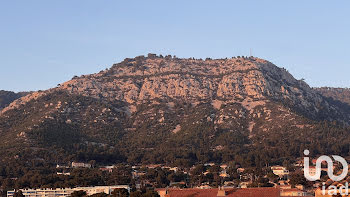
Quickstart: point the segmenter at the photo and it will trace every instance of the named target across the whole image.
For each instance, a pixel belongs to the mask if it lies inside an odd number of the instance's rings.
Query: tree
[[[143,197],[160,197],[158,193],[155,191],[150,190],[148,191],[144,194],[143,193]]]
[[[18,192],[15,192],[14,197],[25,197],[20,189]]]
[[[131,192],[130,195],[130,197],[142,197],[142,193],[139,191],[134,191],[136,192]]]
[[[128,197],[129,195],[128,189],[127,191],[125,188],[118,188],[116,189],[111,193],[112,195],[112,197]]]
[[[306,180],[304,176],[300,171],[299,173],[297,172],[293,173],[290,176],[290,184],[295,186],[296,185],[298,184],[305,185],[307,181]]]
[[[91,166],[91,167],[95,167],[96,165],[96,161],[94,160],[90,160],[89,163]]]
[[[200,164],[201,165],[197,165],[192,171],[192,174],[195,175],[200,175],[205,171],[204,166]]]
[[[276,183],[278,182],[279,177],[272,172],[270,172],[267,174],[267,178],[269,179],[269,181]]]
[[[86,197],[87,195],[86,191],[81,190],[79,191],[75,191],[69,196],[72,197]]]
[[[210,171],[208,172],[215,173],[219,173],[221,170],[220,166],[216,165],[211,166],[208,170]]]
[[[149,58],[153,59],[157,57],[157,55],[152,53],[148,53],[148,58]]]
[[[100,193],[94,194],[90,196],[88,197],[107,197],[109,196],[105,193],[104,192]]]

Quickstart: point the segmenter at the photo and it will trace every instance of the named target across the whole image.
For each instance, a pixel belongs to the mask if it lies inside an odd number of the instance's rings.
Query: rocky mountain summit
[[[337,141],[334,135],[346,132],[346,128],[350,122],[350,112],[348,104],[324,96],[319,90],[310,88],[303,80],[296,80],[286,69],[280,68],[268,61],[253,57],[240,57],[228,59],[182,59],[170,56],[157,56],[149,53],[148,57],[141,56],[126,59],[108,69],[95,74],[79,76],[52,89],[32,93],[15,100],[0,112],[0,129],[1,141],[0,154],[23,159],[28,154],[41,158],[46,155],[48,161],[52,160],[53,155],[64,160],[72,159],[79,160],[95,160],[99,162],[158,163],[172,163],[201,162],[215,160],[226,161],[238,156],[250,158],[257,149],[265,153],[253,156],[263,162],[268,162],[268,158],[279,158],[287,155],[299,156],[305,146],[316,152],[336,150],[345,151],[350,148],[345,143]],[[334,149],[330,148],[332,141],[339,143]],[[321,140],[326,135],[330,139],[326,142]],[[292,146],[285,147],[286,142]]]
[[[335,120],[343,122],[349,122],[349,116],[340,109],[328,103],[319,92],[312,89],[302,80],[296,80],[287,70],[280,68],[265,60],[253,57],[249,58],[215,59],[217,60],[180,59],[169,56],[165,58],[150,54],[148,58],[141,56],[131,59],[126,59],[121,63],[113,65],[110,69],[94,74],[75,77],[56,88],[41,92],[35,92],[11,104],[5,111],[12,109],[31,100],[55,91],[65,90],[70,94],[76,94],[112,102],[123,102],[130,112],[134,112],[137,105],[144,103],[161,101],[168,102],[179,100],[195,104],[203,102],[222,103],[240,103],[246,106],[250,105],[254,106],[262,102],[276,101],[288,104],[292,108],[313,118],[321,117],[331,121]]]

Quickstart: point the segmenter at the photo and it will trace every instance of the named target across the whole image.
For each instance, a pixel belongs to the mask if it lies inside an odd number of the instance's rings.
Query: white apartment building
[[[71,166],[74,168],[90,168],[93,166],[90,164],[86,163],[72,162]]]
[[[103,186],[85,187],[67,188],[47,189],[20,189],[25,197],[59,197],[57,196],[63,197],[68,196],[75,191],[79,191],[83,190],[88,194],[86,195],[91,195],[99,193],[103,193],[110,194],[114,191],[114,189],[122,188],[127,189],[130,193],[130,187],[127,185],[117,185],[115,186]],[[12,190],[7,192],[7,197],[13,197],[16,191]]]

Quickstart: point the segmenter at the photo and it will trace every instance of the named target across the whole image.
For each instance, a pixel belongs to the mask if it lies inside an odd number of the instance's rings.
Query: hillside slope
[[[21,92],[17,93],[9,91],[0,90],[0,110],[6,107],[15,100],[19,98],[28,94],[30,93],[28,92]]]
[[[265,60],[254,58],[210,59],[204,60],[175,58],[170,56],[162,57],[151,54],[147,57],[139,56],[124,61],[96,74],[75,77],[57,87],[45,91],[35,92],[16,100],[0,112],[0,154],[2,161],[13,160],[27,161],[32,158],[54,163],[54,161],[68,162],[73,160],[84,161],[94,160],[100,163],[126,162],[131,163],[166,163],[180,165],[190,165],[194,163],[212,161],[225,162],[235,159],[246,165],[262,165],[272,162],[278,162],[283,158],[293,159],[300,156],[305,147],[316,153],[349,153],[347,128],[350,120],[350,114],[346,103],[334,102],[308,86],[304,81],[297,80],[284,69],[280,68]],[[336,138],[339,134],[344,135],[343,139]]]
[[[326,97],[332,98],[332,99],[340,101],[344,103],[350,104],[350,89],[348,88],[335,88],[327,87],[324,87],[320,88],[313,88],[321,94]]]

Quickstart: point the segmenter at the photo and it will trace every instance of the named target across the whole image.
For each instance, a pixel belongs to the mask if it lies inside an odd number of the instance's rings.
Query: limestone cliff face
[[[260,87],[265,86],[264,78],[262,74],[259,70],[258,64],[243,59],[217,60],[210,60],[206,61],[198,60],[190,60],[174,59],[166,60],[162,58],[156,58],[154,59],[145,59],[140,62],[130,60],[126,65],[120,64],[115,66],[108,70],[95,75],[86,76],[71,80],[63,84],[60,88],[67,90],[73,93],[81,93],[89,96],[106,98],[109,100],[121,100],[130,104],[135,103],[141,103],[148,100],[159,99],[181,99],[194,102],[198,100],[205,99],[219,98],[227,100],[233,100],[244,95],[250,95],[253,97],[259,98],[263,96],[265,89]]]
[[[166,100],[182,100],[193,103],[200,102],[207,102],[213,100],[219,100],[223,102],[230,103],[241,102],[245,100],[249,102],[266,101],[272,100],[284,103],[298,111],[308,115],[313,118],[317,118],[320,113],[329,113],[328,120],[333,121],[339,117],[342,122],[349,120],[349,116],[344,115],[336,106],[330,106],[328,102],[317,92],[312,89],[303,80],[297,80],[287,71],[274,65],[268,61],[256,58],[237,58],[227,59],[205,60],[166,58],[157,57],[149,58],[138,57],[133,59],[127,59],[123,62],[115,65],[110,69],[96,74],[79,77],[62,84],[58,89],[62,89],[67,90],[72,93],[83,94],[83,95],[106,99],[113,102],[114,100],[123,101],[130,105],[136,105],[157,99]]]
[[[346,122],[350,119],[348,114],[343,113],[341,109],[329,104],[320,94],[311,88],[303,81],[297,80],[287,71],[274,65],[268,61],[256,58],[240,58],[207,60],[189,59],[181,59],[169,57],[164,58],[155,56],[147,57],[140,56],[132,59],[127,59],[120,63],[114,65],[109,69],[96,74],[75,77],[71,80],[66,82],[55,88],[46,91],[33,93],[16,101],[2,111],[4,112],[14,108],[31,100],[58,90],[65,90],[72,94],[76,94],[105,100],[109,102],[121,101],[130,107],[138,105],[146,102],[157,102],[160,100],[167,102],[174,100],[179,100],[191,103],[211,102],[214,100],[226,103],[247,103],[276,101],[284,104],[312,118],[317,118],[320,116],[330,121],[335,120]],[[329,114],[327,117],[323,114]]]
[[[321,101],[319,95],[314,92],[304,82],[296,80],[285,70],[277,67],[267,61],[255,58],[246,59],[242,58],[233,59],[211,60],[173,59],[155,58],[146,58],[139,62],[133,59],[125,63],[115,65],[109,70],[103,71],[97,74],[79,77],[62,84],[58,89],[68,90],[72,93],[82,94],[88,96],[105,98],[111,101],[116,100],[124,101],[130,104],[135,103],[141,103],[145,101],[156,99],[181,99],[194,102],[201,100],[210,100],[215,99],[231,101],[243,99],[247,97],[255,99],[265,99],[270,96],[278,96],[284,98],[291,98],[315,97],[315,100]],[[309,92],[304,96],[302,92]]]
[[[274,65],[268,61],[256,58],[241,58],[206,60],[151,56],[147,57],[138,57],[126,60],[98,73],[77,77],[49,90],[33,92],[14,101],[0,112],[0,157],[4,160],[15,158],[19,154],[31,153],[23,158],[42,158],[41,149],[52,155],[51,161],[57,161],[56,152],[50,152],[60,147],[64,152],[62,158],[75,158],[77,152],[82,153],[86,151],[85,146],[96,146],[109,152],[115,152],[122,155],[123,161],[135,163],[146,162],[152,163],[173,162],[173,158],[183,158],[188,156],[189,160],[198,161],[202,159],[216,159],[216,155],[231,154],[225,160],[232,160],[236,153],[240,155],[244,152],[262,150],[279,160],[283,152],[300,157],[298,153],[305,149],[301,146],[319,142],[327,136],[325,145],[316,144],[315,146],[331,150],[327,144],[339,144],[338,133],[350,136],[345,128],[337,125],[349,125],[350,105],[321,95],[318,90],[312,89],[303,80],[297,80],[287,71]],[[341,143],[344,148],[349,146],[346,136]],[[102,154],[89,160],[95,160],[106,156]],[[295,144],[288,151],[285,144]],[[322,120],[337,121],[330,124],[322,122]],[[192,155],[198,155],[195,159]]]

